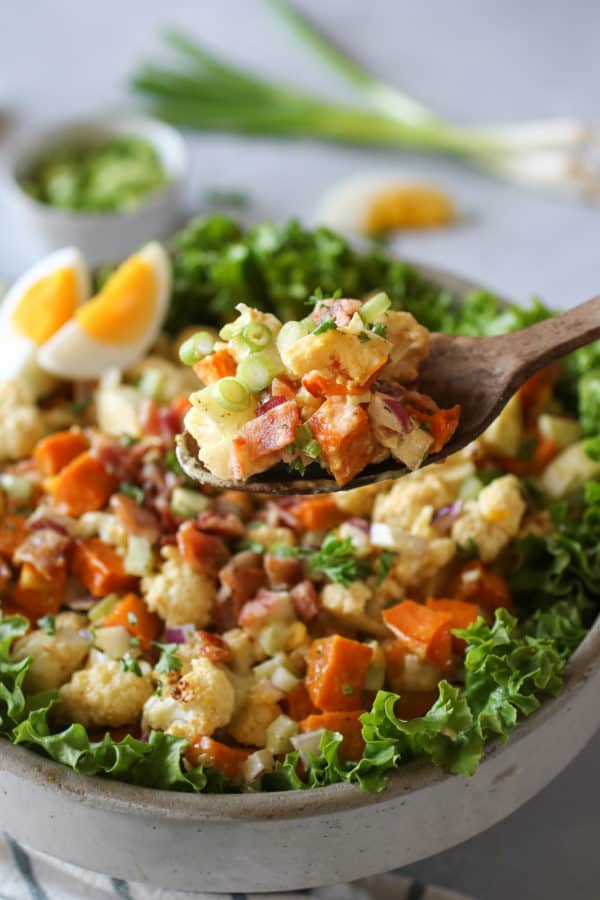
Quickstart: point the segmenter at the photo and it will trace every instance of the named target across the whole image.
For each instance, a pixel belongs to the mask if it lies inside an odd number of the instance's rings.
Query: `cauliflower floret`
[[[383,377],[392,378],[404,383],[412,382],[417,376],[419,364],[429,355],[429,332],[417,322],[411,314],[400,311],[391,311],[386,314],[385,323],[387,330],[386,336],[392,344],[389,361],[383,370]]]
[[[192,624],[199,628],[203,628],[210,624],[216,596],[216,588],[214,580],[205,574],[196,572],[184,561],[176,548],[168,547],[162,552],[166,559],[159,573],[143,578],[141,585],[142,594],[150,610],[159,614],[169,625]]]
[[[97,536],[104,542],[110,544],[122,555],[126,555],[128,544],[128,533],[115,515],[110,513],[96,512],[86,512],[74,524],[75,537],[85,539]]]
[[[233,713],[235,698],[234,689],[225,671],[205,657],[192,658],[190,668],[175,683],[168,686],[163,685],[162,695],[153,694],[144,705],[143,722],[147,728],[160,730],[192,740],[199,735],[211,736],[215,730],[228,724]]]
[[[481,491],[477,500],[466,502],[463,513],[454,524],[452,530],[452,538],[460,546],[472,541],[476,542],[482,562],[492,562],[513,537],[518,534],[526,506],[520,491],[518,479],[513,475],[507,475],[495,480]]]
[[[406,534],[395,548],[395,558],[388,576],[374,594],[381,604],[393,601],[398,602],[408,593],[421,597],[434,596],[448,564],[454,559],[456,552],[456,544],[449,538],[437,538],[430,540]]]
[[[36,630],[17,640],[12,649],[12,659],[19,661],[29,656],[33,659],[25,679],[25,688],[31,692],[45,691],[57,689],[69,679],[74,671],[82,665],[88,653],[90,643],[80,635],[80,630],[86,623],[85,617],[72,612],[64,612],[55,617],[55,634],[51,635],[42,629]]]
[[[294,377],[299,378],[315,369],[326,377],[335,379],[342,378],[357,385],[365,384],[386,362],[391,348],[390,341],[371,332],[368,341],[361,342],[357,335],[340,328],[328,330],[319,334],[312,333],[299,339],[282,351],[282,359],[286,367]]]
[[[520,395],[516,393],[508,402],[499,415],[479,438],[484,449],[489,453],[515,457],[518,453],[523,439],[523,419]]]
[[[233,671],[239,674],[245,674],[256,661],[260,654],[253,638],[249,633],[240,628],[234,628],[222,634],[222,638],[232,653],[232,657],[230,665]]]
[[[246,410],[236,412],[227,410],[214,399],[213,385],[191,394],[192,407],[185,416],[184,423],[185,428],[197,441],[199,449],[199,458],[213,473],[222,478],[229,478],[231,443],[245,423],[254,418],[256,407],[256,399],[253,395]]]
[[[260,689],[254,689],[246,698],[242,706],[235,714],[228,729],[233,738],[241,744],[263,748],[266,743],[266,733],[268,726],[282,713],[278,703],[261,695]]]
[[[394,535],[403,532],[415,533],[424,536],[437,536],[430,527],[434,511],[453,501],[454,495],[445,482],[438,475],[416,473],[420,477],[408,476],[395,482],[389,493],[377,497],[373,512],[373,522],[386,524]]]
[[[388,633],[386,627],[378,619],[379,608],[377,604],[373,604],[373,591],[365,582],[356,581],[346,586],[336,583],[327,584],[323,589],[321,595],[322,607],[347,626],[371,634],[379,635]]]
[[[101,386],[95,396],[97,422],[100,429],[104,434],[115,435],[127,434],[135,437],[140,437],[144,434],[141,422],[142,413],[146,400],[143,394],[134,387],[127,385],[118,385],[116,386]]]
[[[63,685],[59,691],[60,704],[57,713],[63,720],[80,723],[86,726],[96,726],[119,727],[136,721],[141,714],[144,704],[152,693],[153,689],[150,666],[143,661],[139,663],[141,675],[131,671],[125,671],[120,661],[110,659],[104,654],[95,650],[90,656],[90,664],[84,669],[75,672],[70,681]]]
[[[149,371],[156,380],[156,394],[153,399],[160,403],[169,403],[182,395],[188,395],[197,389],[198,385],[197,377],[191,368],[175,364],[161,356],[149,355],[127,372],[127,378],[135,383]]]
[[[33,391],[29,387],[24,379],[0,383],[0,461],[16,459],[29,456],[38,441],[45,432],[45,426],[43,414],[35,404]]]

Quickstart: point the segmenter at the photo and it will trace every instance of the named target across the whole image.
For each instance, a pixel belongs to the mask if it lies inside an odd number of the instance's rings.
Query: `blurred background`
[[[323,195],[341,178],[366,173],[388,173],[433,183],[451,197],[460,215],[453,227],[393,234],[392,247],[404,256],[448,268],[520,301],[536,294],[553,307],[570,306],[591,296],[600,288],[597,241],[600,209],[592,203],[503,181],[447,157],[297,139],[285,140],[194,131],[185,133],[191,160],[182,215],[203,213],[209,192],[242,192],[249,200],[242,214],[248,222],[270,219],[281,222],[293,215],[312,225]],[[600,121],[598,107],[600,6],[590,0],[517,2],[421,0],[417,5],[395,0],[328,0],[296,0],[296,5],[364,67],[457,124],[513,123],[564,116]],[[94,4],[71,0],[23,0],[4,4],[0,34],[0,155],[6,164],[13,145],[32,128],[75,117],[117,110],[144,110],[144,100],[129,89],[132,77],[144,61],[162,59],[161,29],[171,25],[231,62],[244,65],[277,83],[289,83],[343,102],[356,103],[356,90],[321,62],[261,0],[169,0],[106,0]],[[473,893],[484,900],[559,900],[582,900],[599,896],[600,860],[596,847],[600,824],[600,776],[597,765],[599,739],[545,792],[495,829],[446,854],[411,868],[417,877]],[[0,208],[0,280],[10,280],[40,254],[38,236],[22,222],[9,191],[3,190]]]

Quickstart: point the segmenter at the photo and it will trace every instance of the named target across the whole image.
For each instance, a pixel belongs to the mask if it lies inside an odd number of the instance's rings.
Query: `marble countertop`
[[[200,211],[207,189],[240,189],[251,195],[251,217],[282,219],[293,214],[309,221],[323,190],[343,175],[376,171],[404,172],[430,178],[448,189],[464,213],[464,223],[450,231],[403,238],[396,243],[401,254],[460,272],[518,300],[537,295],[554,306],[569,306],[593,295],[600,287],[597,240],[600,209],[508,186],[447,160],[310,143],[197,134],[189,139],[193,165],[188,194],[189,211]],[[547,116],[597,115],[597,85],[600,80],[600,56],[597,51],[600,7],[585,0],[572,0],[568,8],[558,0],[506,0],[501,4],[464,0],[457,4],[431,0],[410,4],[396,0],[327,0],[298,0],[339,42],[380,76],[396,82],[444,114],[464,122],[507,121]],[[14,134],[43,122],[133,105],[126,85],[134,64],[159,50],[158,29],[173,24],[233,59],[313,89],[325,90],[343,99],[349,91],[299,46],[260,0],[169,0],[106,0],[94,4],[71,0],[21,0],[5,5],[0,32],[0,156]],[[470,892],[484,900],[585,900],[598,895],[600,811],[599,737],[551,786],[506,821],[460,847],[410,868],[416,876]],[[11,278],[36,257],[39,249],[30,235],[20,230],[8,202],[0,201],[0,279]]]

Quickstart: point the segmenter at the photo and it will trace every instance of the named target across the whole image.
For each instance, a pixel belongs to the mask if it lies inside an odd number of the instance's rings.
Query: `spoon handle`
[[[557,316],[550,318],[521,330],[502,336],[505,352],[510,360],[512,381],[520,383],[540,369],[561,357],[600,337],[600,295],[599,295]]]

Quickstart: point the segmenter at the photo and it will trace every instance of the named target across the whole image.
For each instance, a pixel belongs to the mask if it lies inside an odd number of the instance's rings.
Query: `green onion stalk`
[[[171,31],[165,38],[177,56],[174,68],[146,65],[136,74],[132,86],[146,97],[153,113],[177,126],[254,135],[267,134],[284,137],[307,137],[368,146],[418,150],[446,154],[476,165],[500,177],[533,187],[558,190],[591,199],[600,197],[600,176],[592,156],[600,145],[600,129],[575,119],[554,119],[499,126],[464,126],[452,123],[398,89],[373,77],[334,45],[285,0],[270,0],[270,5],[297,36],[325,62],[356,89],[361,105],[343,105],[288,86],[261,79],[238,67],[222,61],[182,35]]]

